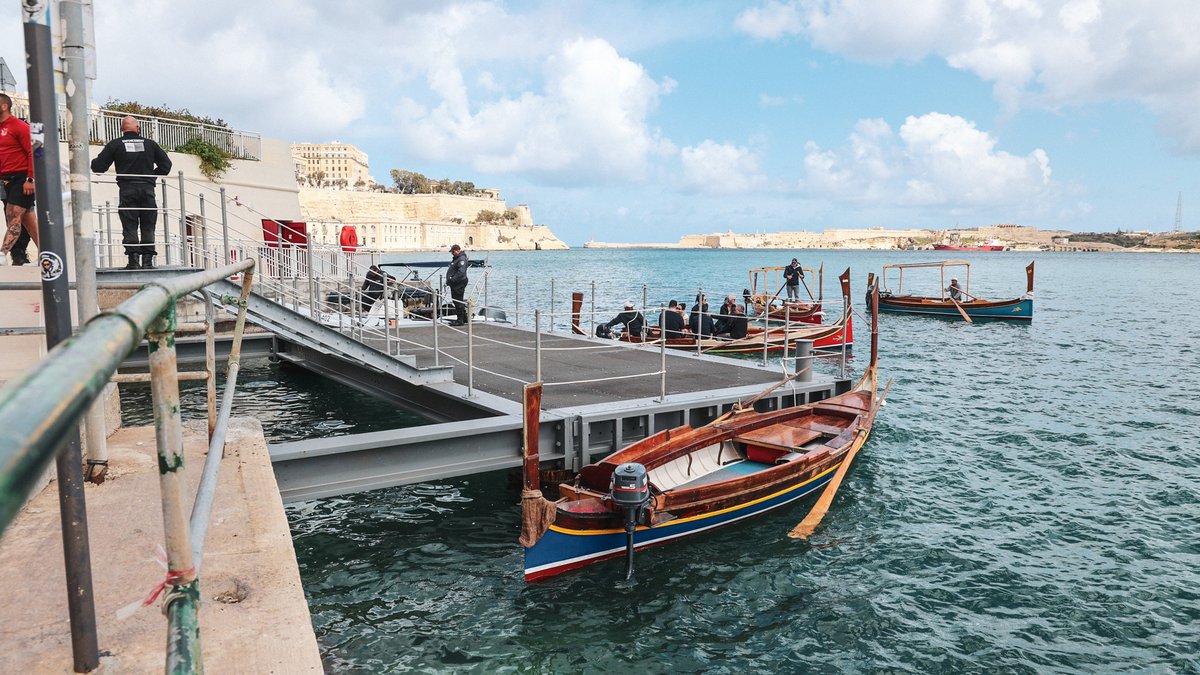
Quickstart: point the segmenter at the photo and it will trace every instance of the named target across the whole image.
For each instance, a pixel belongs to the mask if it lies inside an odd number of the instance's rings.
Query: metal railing
[[[370,265],[381,261],[379,252],[346,252],[336,245],[314,243],[310,232],[291,227],[290,221],[274,221],[221,188],[189,180],[181,174],[160,181],[160,214],[165,237],[156,245],[166,263],[207,268],[250,257],[260,260],[256,292],[262,296],[388,354],[394,354],[396,349],[428,350],[436,367],[451,362],[466,366],[468,395],[473,395],[475,370],[527,384],[512,372],[483,371],[476,361],[477,350],[501,341],[478,334],[470,325],[456,330],[466,339],[466,360],[447,351],[442,338],[455,328],[433,321],[432,346],[403,336],[413,317],[429,326],[428,320],[452,314],[442,278],[417,280],[429,282],[432,308],[417,318],[399,295],[405,281],[384,277],[375,292],[364,291],[363,282]],[[466,301],[473,319],[503,316],[515,326],[534,329],[536,345],[504,343],[507,347],[535,351],[535,371],[541,373],[541,335],[571,330],[570,294],[557,279],[541,276],[530,279],[499,276],[486,267]],[[741,292],[716,294],[705,288],[651,288],[644,283],[634,287],[606,283],[602,289],[592,282],[582,330],[589,339],[604,318],[621,310],[599,302],[596,297],[640,298],[642,315],[659,313],[665,296],[688,299],[704,295],[741,297]],[[112,204],[97,208],[97,260],[118,267],[122,259]],[[770,328],[780,321],[754,315],[746,319],[763,324],[762,339],[755,338],[763,367],[769,367],[769,354],[779,353],[781,340],[790,346],[803,335],[788,333],[793,321],[784,309],[784,329]],[[595,342],[571,349],[658,349],[654,341],[638,344]],[[699,356],[721,348],[714,340],[697,340],[694,353]],[[662,376],[661,397],[666,397],[665,364],[638,377]],[[265,241],[264,220],[272,226],[271,241]],[[840,350],[844,377],[846,346]],[[783,363],[793,361],[785,348]],[[829,352],[816,352],[815,357],[831,357]],[[765,296],[768,302],[783,300],[775,296]],[[546,386],[575,383],[545,382]],[[651,306],[650,297],[660,301]],[[711,313],[714,318],[731,318]]]
[[[145,335],[149,342],[150,370],[168,569],[162,588],[167,590],[163,609],[168,618],[166,672],[197,672],[201,670],[198,619],[199,597],[198,574],[239,366],[241,339],[254,272],[254,260],[244,260],[238,263],[150,283],[116,308],[100,313],[75,335],[56,346],[41,362],[0,391],[0,530],[0,535],[10,525],[31,489],[123,361]],[[220,412],[210,422],[209,450],[190,519],[185,513],[183,435],[174,334],[180,327],[176,320],[176,301],[234,274],[243,274],[241,297],[224,296],[223,303],[239,307]],[[80,639],[79,630],[91,631],[89,637],[95,645],[95,618],[71,615],[72,641]],[[67,557],[68,571],[81,562]],[[209,312],[208,330],[212,329],[213,312]],[[207,373],[211,382],[214,374],[211,363]]]
[[[122,136],[121,119],[127,115],[131,115],[140,121],[142,135],[157,142],[164,150],[171,151],[194,138],[200,138],[222,149],[234,159],[262,160],[262,143],[261,134],[203,123],[141,115],[106,109],[93,109],[89,114],[89,143],[102,145]],[[13,115],[23,119],[29,119],[28,101],[13,95]],[[65,112],[65,108],[60,108],[58,116],[60,139],[68,138],[67,128],[69,117]]]

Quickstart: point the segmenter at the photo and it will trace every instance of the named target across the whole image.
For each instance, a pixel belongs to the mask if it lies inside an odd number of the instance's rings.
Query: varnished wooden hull
[[[749,410],[701,428],[681,427],[646,438],[581,471],[578,486],[562,485],[563,498],[558,504],[554,523],[536,544],[525,549],[525,580],[534,581],[625,554],[625,539],[621,514],[606,498],[611,472],[622,462],[639,462],[648,469],[655,494],[648,516],[649,524],[639,526],[634,536],[635,550],[653,546],[736,522],[794,502],[824,486],[849,454],[865,443],[880,403],[876,398],[876,369],[872,365],[853,391],[827,400],[784,410],[759,413]],[[789,453],[787,443],[798,444]]]
[[[915,296],[881,296],[879,300],[879,311],[884,312],[918,314],[961,319],[961,314],[953,302],[943,301],[939,298],[931,298]],[[1033,298],[1020,298],[1003,301],[969,301],[959,303],[963,311],[973,319],[1031,320],[1033,311]]]

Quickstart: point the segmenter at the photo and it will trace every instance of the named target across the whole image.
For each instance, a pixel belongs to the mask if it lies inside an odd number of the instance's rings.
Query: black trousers
[[[119,217],[122,224],[123,243],[126,255],[131,256],[139,254],[154,255],[154,231],[157,220],[157,215],[154,186],[150,184],[127,184],[119,186]]]
[[[465,324],[468,320],[467,306],[464,299],[465,295],[466,285],[457,287],[450,286],[451,296],[456,312],[458,321]]]
[[[26,228],[22,225],[21,233],[15,242],[10,252],[14,262],[21,261],[28,262],[28,248],[31,238]]]

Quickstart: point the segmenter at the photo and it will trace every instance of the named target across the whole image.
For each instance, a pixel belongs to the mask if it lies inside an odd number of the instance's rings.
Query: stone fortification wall
[[[503,199],[440,194],[399,194],[306,188],[300,188],[300,203],[306,217],[315,220],[331,220],[336,218],[345,222],[365,221],[380,222],[450,222],[460,218],[464,223],[473,223],[483,210],[503,213],[509,208]],[[533,226],[533,220],[528,205],[519,205],[511,208],[519,214],[515,225]]]
[[[507,250],[562,249],[569,248],[547,227],[534,224],[528,205],[512,207],[519,215],[515,224],[488,224],[472,222],[483,209],[502,213],[508,208],[503,200],[484,197],[468,197],[449,195],[410,195],[300,188],[300,204],[311,235],[319,243],[337,243],[343,225],[354,225],[361,244],[369,248],[388,250],[419,250],[444,249],[457,242],[469,249]]]

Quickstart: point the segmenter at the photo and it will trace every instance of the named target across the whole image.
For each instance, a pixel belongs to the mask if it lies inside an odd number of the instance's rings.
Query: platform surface
[[[542,406],[546,409],[655,397],[661,393],[660,375],[562,385],[553,384],[659,372],[662,359],[659,348],[610,341],[604,342],[570,335],[543,333],[541,337],[542,357],[542,378],[546,385]],[[500,324],[479,322],[473,325],[474,386],[485,392],[514,401],[521,401],[523,382],[532,382],[536,379],[535,333]],[[754,360],[715,356],[698,357],[689,352],[667,350],[667,394],[681,394],[748,385],[768,385],[779,381],[782,376],[780,370],[755,367]],[[466,363],[468,349],[465,328],[440,325],[436,333],[442,364],[453,363],[455,382],[467,384],[467,366],[450,359],[447,354]],[[434,366],[432,325],[399,329],[399,353],[416,356],[418,366]],[[370,345],[383,350],[383,339],[371,339]]]
[[[287,523],[259,422],[237,417],[231,423],[201,571],[201,643],[205,670],[211,673],[320,673],[322,668]],[[99,672],[124,673],[163,672],[168,624],[158,604],[142,608],[124,621],[114,616],[117,610],[141,598],[165,576],[155,556],[164,539],[153,428],[122,428],[109,438],[110,479],[100,486],[87,484],[86,491],[99,646],[104,657]],[[34,497],[0,539],[0,673],[71,673],[72,664],[56,483],[52,483]],[[190,508],[206,449],[202,424],[186,426],[185,441]]]

